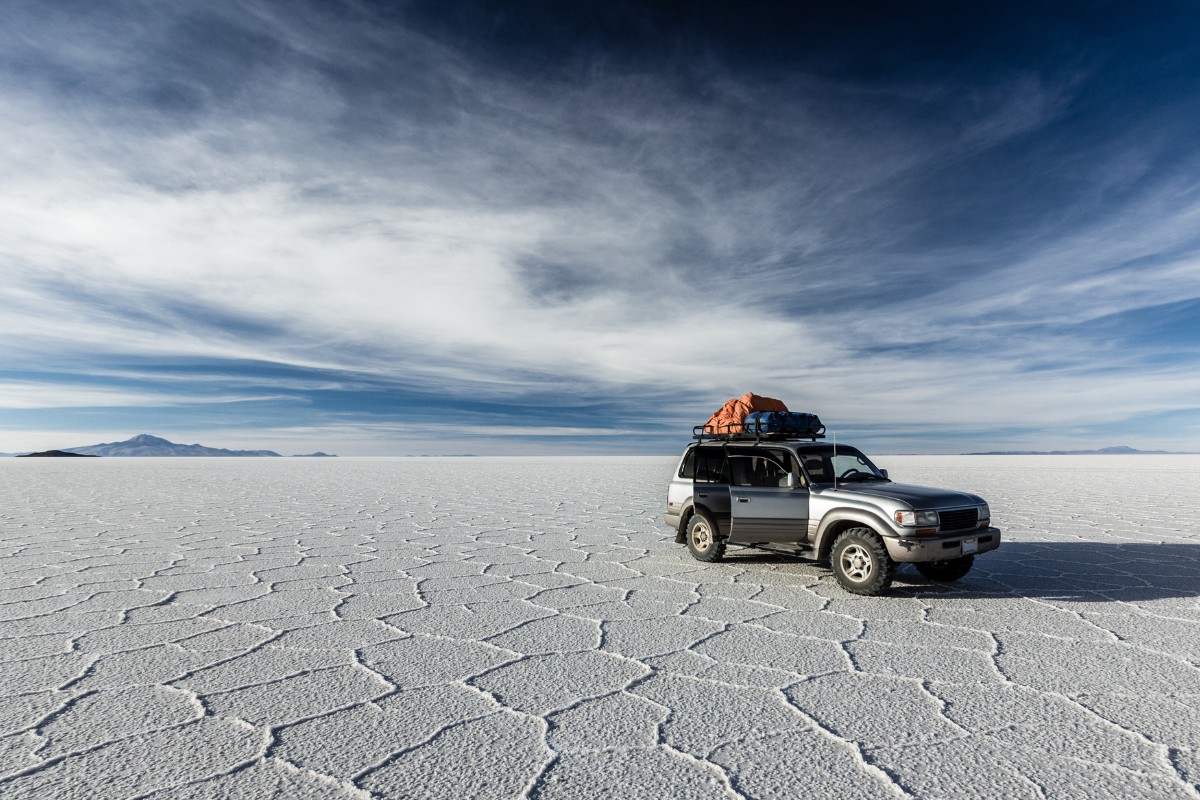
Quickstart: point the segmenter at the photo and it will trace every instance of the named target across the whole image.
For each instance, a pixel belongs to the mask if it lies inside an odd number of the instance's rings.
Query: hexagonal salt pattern
[[[822,566],[762,552],[732,550],[723,564],[696,563],[660,523],[670,459],[0,460],[0,797],[9,798],[889,798],[1196,798],[1200,774],[1200,457],[1134,457],[882,457],[896,480],[976,491],[989,499],[1006,541],[957,585],[935,585],[905,566],[889,596],[862,599],[840,591]]]

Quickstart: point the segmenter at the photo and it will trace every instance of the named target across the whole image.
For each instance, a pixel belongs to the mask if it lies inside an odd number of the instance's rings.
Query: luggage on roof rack
[[[817,415],[809,413],[782,411],[762,411],[748,413],[740,424],[725,426],[715,426],[711,423],[693,427],[693,436],[699,440],[749,440],[754,441],[802,438],[811,439],[824,438],[825,428]]]
[[[780,435],[809,438],[823,436],[825,429],[817,415],[809,413],[782,411],[762,411],[749,413],[742,423],[748,434]]]
[[[749,392],[740,397],[730,399],[710,417],[703,427],[707,434],[738,434],[744,432],[743,421],[749,413],[764,411],[774,411],[785,412],[789,410],[783,401]]]

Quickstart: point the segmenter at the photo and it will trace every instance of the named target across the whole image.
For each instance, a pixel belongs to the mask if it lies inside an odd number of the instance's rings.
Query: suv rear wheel
[[[725,541],[720,537],[716,524],[705,511],[697,511],[688,522],[687,537],[687,547],[694,558],[706,562],[717,562],[723,557],[725,550]]]
[[[942,582],[953,582],[965,576],[972,567],[974,556],[969,555],[946,561],[928,562],[919,562],[914,565],[922,575],[932,580]]]
[[[883,593],[891,584],[895,570],[895,563],[891,560],[880,536],[869,528],[860,527],[846,530],[837,536],[832,546],[831,561],[835,580],[845,591],[862,595],[877,595]]]

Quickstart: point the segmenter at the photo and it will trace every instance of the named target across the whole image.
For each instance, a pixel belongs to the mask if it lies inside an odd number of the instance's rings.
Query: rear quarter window
[[[695,447],[690,455],[694,457],[694,463],[691,474],[683,477],[692,477],[697,483],[729,483],[728,461],[722,448]]]
[[[679,477],[687,479],[694,479],[695,474],[696,456],[695,447],[687,452],[680,466]]]

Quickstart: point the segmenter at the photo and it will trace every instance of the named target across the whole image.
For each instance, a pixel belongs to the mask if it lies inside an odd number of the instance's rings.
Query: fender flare
[[[850,509],[840,509],[826,515],[822,520],[813,539],[813,547],[819,559],[829,558],[833,543],[839,533],[849,528],[858,527],[868,527],[882,537],[895,539],[895,533],[885,520],[876,514],[864,510]]]
[[[686,533],[687,526],[691,517],[697,509],[704,511],[718,528],[718,533],[720,533],[721,521],[715,513],[706,505],[695,503],[694,499],[689,499],[682,507],[680,513],[680,521],[678,525],[677,533]]]

